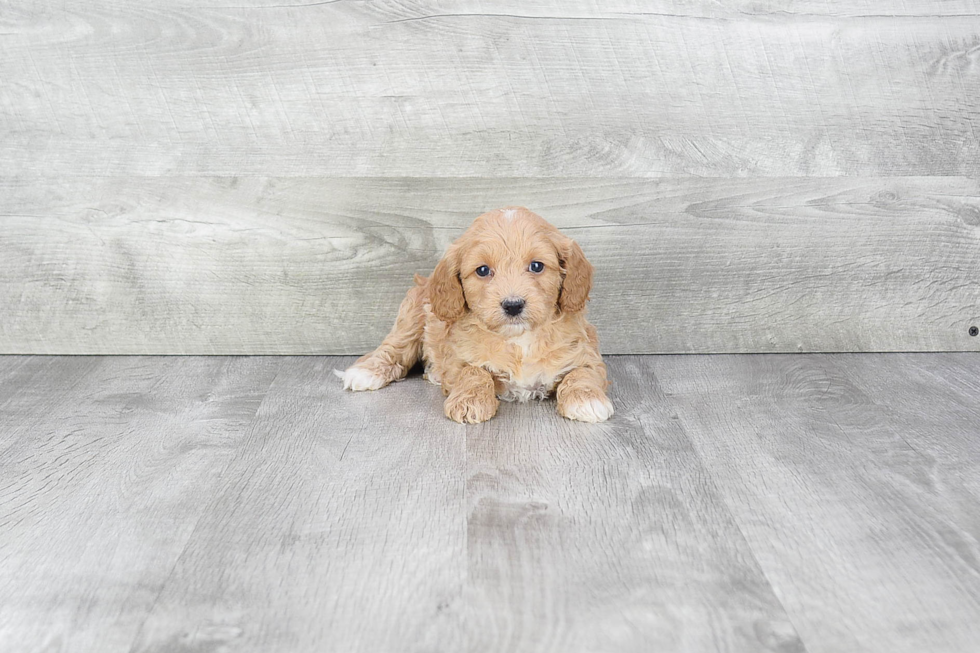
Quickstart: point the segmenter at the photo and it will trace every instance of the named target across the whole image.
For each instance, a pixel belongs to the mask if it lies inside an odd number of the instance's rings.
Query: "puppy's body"
[[[524,401],[557,395],[559,413],[569,418],[592,422],[605,420],[614,412],[605,392],[608,384],[595,329],[585,320],[584,310],[591,284],[592,268],[578,246],[537,215],[523,208],[507,208],[481,215],[464,235],[454,242],[429,279],[416,276],[416,284],[403,301],[394,327],[378,349],[364,356],[342,375],[346,389],[374,390],[403,377],[420,357],[425,361],[426,378],[444,388],[446,416],[461,422],[481,422],[495,415],[499,400]]]
[[[557,315],[535,328],[515,334],[501,333],[489,330],[474,315],[466,315],[450,327],[432,313],[430,308],[426,313],[426,325],[423,338],[423,354],[426,376],[432,382],[442,384],[447,379],[451,380],[461,366],[470,365],[487,370],[492,375],[496,396],[505,401],[524,401],[547,398],[568,372],[584,365],[603,365],[595,353],[598,343],[594,328],[586,322],[581,313]]]

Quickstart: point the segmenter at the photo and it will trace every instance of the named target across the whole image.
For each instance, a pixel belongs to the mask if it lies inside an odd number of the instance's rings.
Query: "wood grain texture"
[[[4,438],[15,436],[4,445],[0,465],[0,650],[11,651],[127,652],[205,508],[204,498],[222,484],[222,473],[241,441],[239,431],[250,421],[276,368],[274,361],[259,359],[199,358],[168,359],[152,358],[30,358],[19,371],[35,368],[21,390],[0,398]]]
[[[976,135],[980,14],[976,2],[809,1],[805,2],[570,2],[531,0],[498,2],[432,0],[385,3],[357,1],[301,3],[225,0],[210,3],[71,0],[53,5],[18,0],[6,2],[0,18],[0,174],[32,176],[171,175],[238,175],[423,177],[600,176],[801,176],[978,175],[980,146]]]
[[[101,366],[101,359],[88,357],[66,359],[43,357],[15,357],[0,356],[0,447],[0,457],[24,437],[33,437],[32,428],[49,417],[49,412],[70,396],[77,386],[87,382],[87,377]]]
[[[979,414],[951,413],[929,406],[965,373],[976,377],[980,360],[974,353],[935,359],[909,356],[831,356],[667,357],[644,361],[646,373],[655,376],[721,493],[809,651],[961,651],[974,649],[980,638],[980,582],[975,462],[953,448],[976,436]],[[917,376],[917,360],[943,370],[945,378]]]
[[[417,376],[375,393],[344,394],[329,372],[350,358],[0,357],[0,582],[0,649],[12,652],[130,653],[376,651],[472,652],[699,651],[925,653],[972,651],[980,637],[980,517],[976,399],[980,354],[610,357],[616,415],[604,425],[586,426],[557,419],[552,402],[504,406],[493,422],[466,428],[441,417],[441,394]]]
[[[803,645],[690,442],[646,368],[635,358],[615,358],[610,368],[617,414],[608,425],[575,424],[556,415],[554,402],[527,405],[503,404],[496,418],[468,431],[468,623],[473,636],[470,651],[640,652],[659,651],[803,652]]]
[[[249,651],[460,651],[461,633],[456,613],[465,581],[465,428],[442,417],[440,391],[417,378],[380,393],[347,394],[330,371],[351,364],[351,359],[286,358],[266,400],[245,434],[243,447],[224,475],[221,489],[204,499],[207,508],[131,649],[135,652],[218,650]]]
[[[597,270],[590,311],[605,353],[778,352],[820,351],[979,350],[980,338],[968,336],[969,327],[980,323],[980,190],[977,180],[956,177],[741,180],[454,179],[120,178],[46,180],[0,178],[0,302],[0,353],[360,354],[376,346],[388,330],[413,273],[429,274],[446,246],[482,211],[513,203],[532,207],[581,243]]]
[[[980,212],[978,119],[980,6],[968,0],[903,2],[877,0],[588,2],[447,0],[288,2],[269,0],[64,1],[55,5],[18,0],[2,4],[0,26],[0,353],[355,354],[372,348],[385,332],[413,272],[429,272],[444,247],[479,211],[523,203],[559,223],[583,243],[599,268],[592,312],[607,353],[978,350],[967,330],[980,322]]]

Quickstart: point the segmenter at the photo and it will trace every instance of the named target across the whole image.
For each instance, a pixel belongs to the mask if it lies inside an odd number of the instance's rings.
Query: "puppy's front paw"
[[[481,393],[477,394],[462,392],[460,393],[453,393],[445,400],[444,407],[445,414],[448,418],[460,423],[478,423],[486,421],[494,416],[499,406],[499,400],[492,394]]]
[[[344,371],[334,369],[334,374],[343,380],[343,386],[345,390],[358,391],[376,390],[386,385],[386,380],[382,377],[368,370],[355,365]]]
[[[604,393],[598,390],[576,390],[562,397],[557,406],[559,414],[569,419],[586,422],[595,423],[605,421],[614,414],[613,404]]]

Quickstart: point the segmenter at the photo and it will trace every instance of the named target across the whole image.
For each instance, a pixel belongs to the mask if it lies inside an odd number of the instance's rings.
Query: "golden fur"
[[[428,279],[416,275],[416,283],[401,304],[394,327],[379,347],[339,374],[347,390],[375,390],[403,377],[420,358],[424,359],[426,378],[444,388],[446,416],[458,422],[477,423],[495,415],[500,399],[522,401],[556,394],[558,412],[567,418],[592,422],[605,421],[614,411],[605,391],[609,386],[594,327],[586,321],[585,312],[594,270],[579,246],[538,215],[522,207],[509,207],[483,214],[451,245]],[[520,314],[512,317],[504,310],[503,302],[525,302]],[[544,264],[541,271],[532,270],[532,261]]]

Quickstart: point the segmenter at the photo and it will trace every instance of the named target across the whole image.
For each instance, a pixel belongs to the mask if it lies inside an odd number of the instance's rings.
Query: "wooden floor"
[[[7,652],[553,651],[969,652],[980,648],[980,353],[617,357],[609,359],[617,414],[609,423],[593,426],[562,421],[551,404],[503,405],[497,418],[468,428],[442,418],[440,391],[416,377],[377,393],[345,394],[330,370],[346,366],[350,358],[112,357],[0,357],[0,650]]]

